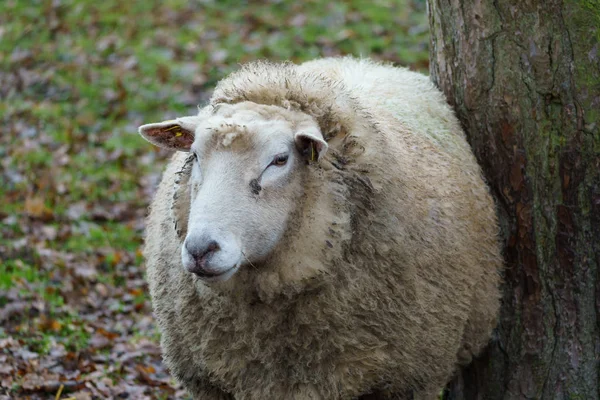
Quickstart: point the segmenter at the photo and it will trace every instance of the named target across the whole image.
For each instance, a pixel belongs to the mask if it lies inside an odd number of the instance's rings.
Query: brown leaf
[[[53,218],[53,214],[52,210],[45,205],[44,199],[40,196],[34,196],[32,197],[27,197],[25,201],[24,210],[27,215],[32,218],[40,219],[45,221],[49,221]]]
[[[109,339],[109,340],[113,340],[121,335],[117,334],[119,333],[110,332],[102,328],[99,328],[95,331],[99,334]]]
[[[42,315],[38,323],[38,328],[42,331],[46,332],[47,331],[52,331],[56,332],[60,331],[62,327],[62,323],[59,321],[55,319],[46,317],[47,316]]]

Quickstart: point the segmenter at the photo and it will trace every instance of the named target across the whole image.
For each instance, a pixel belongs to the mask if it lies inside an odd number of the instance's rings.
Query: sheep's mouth
[[[200,271],[194,272],[194,274],[204,281],[209,282],[224,281],[229,279],[236,272],[240,265],[235,265],[230,268],[223,271],[218,272],[214,272]]]
[[[194,273],[198,276],[204,278],[212,278],[220,276],[231,270],[229,268],[228,270],[221,272],[217,273],[207,272],[201,272],[199,271]]]

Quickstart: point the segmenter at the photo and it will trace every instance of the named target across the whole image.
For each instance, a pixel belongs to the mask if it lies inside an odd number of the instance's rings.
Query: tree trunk
[[[453,399],[600,399],[600,4],[600,0],[429,0],[429,15],[431,34],[431,73],[433,81],[444,91],[462,123],[495,197],[505,240],[504,254],[506,265],[503,303],[498,327],[489,348],[470,366],[462,370],[448,388],[446,398]]]

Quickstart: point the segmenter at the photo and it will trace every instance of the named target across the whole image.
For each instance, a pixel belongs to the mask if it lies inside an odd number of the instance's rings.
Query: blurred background
[[[242,63],[261,58],[299,62],[319,57],[349,54],[389,61],[428,73],[428,30],[425,0],[354,0],[340,1],[316,0],[223,1],[165,0],[0,0],[0,398],[63,399],[119,398],[142,399],[166,399],[186,397],[161,364],[157,333],[144,279],[144,265],[140,250],[147,207],[169,154],[146,143],[137,133],[138,125],[196,113],[197,107],[208,100],[215,83]]]

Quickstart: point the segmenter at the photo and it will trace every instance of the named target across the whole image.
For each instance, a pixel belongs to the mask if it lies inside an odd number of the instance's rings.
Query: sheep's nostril
[[[220,250],[220,247],[216,241],[212,240],[207,242],[200,243],[192,241],[186,241],[185,246],[188,252],[193,258],[196,263],[201,263],[207,259],[211,255],[216,252]]]
[[[207,249],[207,253],[210,252],[215,252],[219,250],[219,246],[217,242],[215,241],[211,241],[208,246]]]

